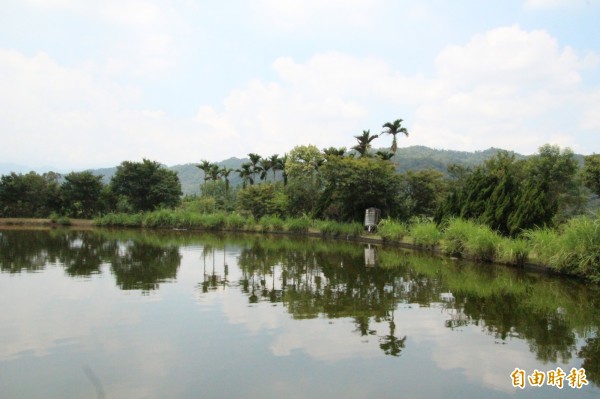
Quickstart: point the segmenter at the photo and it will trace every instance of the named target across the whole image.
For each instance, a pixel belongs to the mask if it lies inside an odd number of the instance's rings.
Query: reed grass
[[[410,230],[410,235],[412,238],[415,245],[430,249],[434,248],[439,244],[442,237],[442,233],[439,230],[434,222],[424,221],[425,222],[420,222],[413,225]]]
[[[401,241],[409,232],[409,227],[404,223],[389,218],[385,218],[380,221],[377,228],[378,233],[384,240],[397,241]]]

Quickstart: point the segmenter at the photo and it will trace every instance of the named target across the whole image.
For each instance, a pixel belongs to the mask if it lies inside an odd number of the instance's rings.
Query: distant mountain
[[[422,146],[410,146],[412,147],[399,148],[393,160],[397,166],[399,172],[405,172],[411,170],[434,169],[446,174],[449,165],[454,164],[473,167],[496,155],[502,149],[490,148],[486,150],[473,152],[449,150],[440,150]],[[200,187],[204,180],[204,173],[193,163],[171,166],[167,168],[174,171],[178,174],[182,186],[182,190],[185,195],[200,194]],[[35,168],[7,163],[0,163],[0,175],[10,174],[11,172],[26,173],[33,170],[40,174],[51,170],[51,168]],[[226,167],[234,170],[239,168],[243,162],[250,162],[248,158],[238,158],[232,157],[217,163],[221,167]],[[103,183],[108,183],[116,171],[116,167],[96,169],[89,170],[96,175],[103,175]],[[242,183],[237,173],[233,172],[230,176],[230,183],[234,187]],[[576,154],[576,159],[583,165],[583,156]],[[518,158],[526,158],[527,156],[512,152]],[[379,148],[384,151],[388,148]]]

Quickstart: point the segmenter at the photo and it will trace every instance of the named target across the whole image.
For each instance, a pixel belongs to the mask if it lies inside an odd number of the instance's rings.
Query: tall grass
[[[277,216],[266,215],[260,218],[258,225],[261,231],[266,232],[279,232],[284,231],[284,226],[285,224],[283,220]]]
[[[477,260],[489,262],[496,260],[499,245],[501,241],[501,236],[486,225],[479,225],[475,224],[473,228],[468,233],[467,240],[464,244],[466,254],[470,257]]]
[[[558,240],[558,250],[556,254],[553,258],[553,265],[561,270],[581,275],[587,276],[593,280],[600,281],[600,218],[578,217],[568,221],[562,228]]]
[[[524,265],[528,258],[530,250],[528,241],[521,238],[511,239],[513,238],[502,237],[498,247],[498,260],[504,263],[517,265],[520,266]]]
[[[397,241],[401,241],[409,232],[409,228],[406,224],[389,218],[384,218],[386,219],[382,219],[378,225],[377,230],[380,236],[385,240]]]
[[[360,236],[364,230],[364,226],[360,223],[352,222],[354,223],[343,223],[332,221],[316,221],[315,226],[324,236],[337,237],[341,237],[345,238],[356,237]]]
[[[471,221],[458,218],[452,218],[448,223],[444,231],[444,239],[442,245],[442,251],[446,254],[453,256],[462,256],[465,252],[465,244],[468,240],[470,235],[472,235],[475,228],[475,223]]]
[[[305,217],[298,218],[290,218],[285,221],[286,227],[288,231],[295,233],[304,233],[308,231],[311,226],[312,222],[309,218]]]
[[[420,222],[413,225],[410,230],[410,234],[412,238],[415,245],[421,246],[429,249],[433,249],[435,247],[439,244],[442,237],[442,233],[438,229],[434,222],[424,221],[426,222]]]

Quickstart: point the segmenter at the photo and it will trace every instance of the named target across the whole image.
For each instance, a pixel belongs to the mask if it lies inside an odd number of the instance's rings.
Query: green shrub
[[[466,254],[471,257],[478,260],[491,262],[496,259],[498,247],[501,241],[501,237],[489,227],[485,225],[474,225],[474,228],[468,232],[467,240],[464,245]]]
[[[524,232],[524,237],[528,240],[531,253],[536,257],[539,262],[550,266],[554,263],[553,259],[557,253],[558,241],[558,235],[556,231],[549,228],[544,228],[540,229],[530,230]]]
[[[287,219],[285,223],[288,231],[295,233],[300,233],[307,232],[311,225],[311,220],[306,217],[301,217],[299,218],[293,218]]]
[[[527,240],[519,238],[511,239],[513,238],[502,238],[498,247],[498,260],[504,263],[519,265],[519,266],[524,265],[528,258],[529,250],[529,244]]]
[[[377,228],[379,235],[385,240],[400,241],[408,234],[409,230],[408,226],[403,223],[389,218],[385,218],[380,221]]]
[[[442,233],[438,229],[435,223],[426,221],[415,224],[411,227],[410,234],[413,240],[413,244],[420,246],[431,249],[438,245],[442,237]]]
[[[458,218],[452,218],[448,223],[444,231],[443,236],[442,251],[446,254],[453,256],[462,256],[465,252],[465,244],[468,240],[469,236],[473,234],[477,226],[471,221]]]
[[[230,214],[226,216],[225,220],[225,224],[226,228],[233,230],[243,230],[248,223],[248,218],[245,217],[236,213],[232,214]]]
[[[284,231],[284,221],[276,216],[263,216],[259,221],[259,226],[261,230],[265,232],[270,231]]]
[[[110,226],[133,227],[141,227],[143,223],[143,214],[139,213],[134,214],[120,213],[109,213],[107,214],[95,219],[94,223],[99,226]]]
[[[336,237],[342,237],[346,238],[359,236],[363,233],[364,229],[363,225],[359,223],[342,223],[334,221],[317,221],[315,227],[320,230],[321,234],[325,236]]]
[[[552,259],[551,265],[560,270],[569,272],[585,276],[593,280],[600,281],[600,217],[593,218],[586,216],[570,219],[566,224],[561,227],[561,233],[558,238],[557,252]]]

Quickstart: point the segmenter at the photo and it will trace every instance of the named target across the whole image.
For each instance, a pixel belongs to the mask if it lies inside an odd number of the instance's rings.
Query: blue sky
[[[0,161],[33,166],[50,165],[60,169],[112,166],[126,160],[153,159],[169,165],[246,156],[250,151],[265,155],[282,154],[299,144],[351,147],[363,129],[379,134],[382,123],[402,117],[411,136],[399,139],[399,146],[424,145],[440,149],[481,150],[494,146],[529,154],[548,142],[586,154],[600,151],[600,0],[443,1],[313,0],[194,1],[190,0],[0,0]],[[375,141],[374,146],[389,146],[392,138],[384,136]]]

